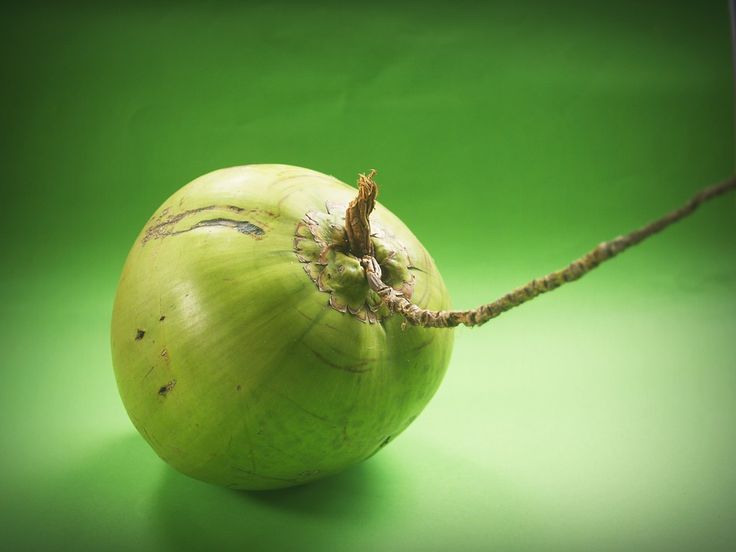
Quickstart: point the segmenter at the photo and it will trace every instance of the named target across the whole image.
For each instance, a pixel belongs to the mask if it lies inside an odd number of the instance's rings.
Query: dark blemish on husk
[[[165,385],[159,388],[158,393],[158,394],[162,396],[166,396],[170,391],[172,391],[176,384],[176,380],[172,380]]]
[[[166,317],[165,315],[162,315],[159,319],[160,322],[164,321]]]
[[[137,329],[136,334],[135,340],[138,341],[142,340],[145,335],[145,330],[139,329]]]
[[[241,390],[241,386],[239,383],[236,387],[236,390],[239,391]]]

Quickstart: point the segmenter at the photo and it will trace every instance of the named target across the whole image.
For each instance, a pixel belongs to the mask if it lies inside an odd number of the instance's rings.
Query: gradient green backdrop
[[[365,464],[311,486],[270,493],[238,493],[191,480],[164,465],[133,430],[117,395],[109,354],[109,324],[114,291],[128,248],[147,218],[168,195],[197,175],[229,165],[278,162],[306,166],[354,183],[357,172],[379,168],[380,200],[405,221],[434,255],[458,307],[471,307],[565,264],[594,245],[646,222],[681,203],[695,190],[730,175],[734,167],[733,98],[728,12],[726,2],[475,3],[341,2],[236,2],[15,4],[2,16],[2,194],[0,286],[0,535],[5,549],[245,550],[734,550],[736,539],[736,199],[724,198],[581,280],[476,330],[460,329],[446,381],[426,411],[403,436]]]

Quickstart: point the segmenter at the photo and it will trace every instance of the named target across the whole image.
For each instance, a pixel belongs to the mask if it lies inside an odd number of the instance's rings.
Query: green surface
[[[128,249],[150,214],[175,190],[201,173],[238,164],[280,162],[312,168],[351,182],[358,171],[379,168],[380,199],[412,229],[436,260],[457,307],[470,307],[563,265],[598,243],[650,220],[733,171],[732,80],[727,3],[514,3],[479,5],[469,3],[170,3],[97,6],[80,3],[7,7],[0,22],[2,181],[0,292],[0,533],[7,549],[472,550],[733,550],[736,546],[736,199],[724,198],[582,279],[476,330],[459,329],[447,377],[429,407],[402,436],[364,464],[314,485],[266,494],[238,493],[194,481],[166,467],[135,432],[117,395],[110,361],[109,327],[114,290]]]

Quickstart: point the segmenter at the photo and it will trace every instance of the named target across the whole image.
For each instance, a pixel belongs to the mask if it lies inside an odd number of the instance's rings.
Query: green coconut
[[[694,212],[702,203],[736,189],[736,177],[702,190],[679,208],[641,228],[602,243],[562,269],[533,280],[490,303],[465,311],[450,311],[448,293],[432,258],[403,222],[375,201],[377,188],[371,174],[360,176],[358,191],[327,175],[288,165],[251,165],[216,171],[196,179],[169,198],[146,224],[129,253],[118,289],[112,320],[113,363],[120,393],[132,422],[160,457],[180,471],[198,479],[239,489],[266,489],[297,485],[328,475],[370,457],[397,436],[419,415],[439,386],[449,362],[455,325],[478,326],[540,295],[578,279],[606,261]]]
[[[177,470],[200,480],[239,489],[268,489],[296,485],[329,475],[370,457],[396,437],[419,415],[439,386],[448,365],[453,341],[452,331],[407,324],[403,317],[392,313],[379,294],[370,287],[360,259],[351,252],[345,220],[347,206],[355,197],[355,189],[326,174],[288,165],[250,165],[219,170],[200,177],[176,192],[158,209],[139,234],[127,258],[115,300],[112,323],[113,364],[120,395],[133,424],[158,455]],[[449,308],[449,296],[435,262],[411,231],[388,210],[378,203],[370,216],[370,245],[384,282],[398,295],[425,309],[444,311]]]

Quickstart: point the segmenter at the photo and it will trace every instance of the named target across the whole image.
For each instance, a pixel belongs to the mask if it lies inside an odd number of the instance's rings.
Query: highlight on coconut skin
[[[432,257],[402,221],[377,201],[379,190],[374,169],[358,177],[358,191],[332,177],[309,169],[285,165],[250,165],[213,171],[178,190],[155,212],[132,245],[118,288],[112,319],[113,364],[120,394],[133,424],[160,457],[181,472],[204,481],[237,489],[259,490],[295,486],[334,474],[375,454],[401,434],[419,416],[440,385],[452,354],[454,326],[484,326],[501,314],[583,277],[595,268],[695,212],[702,204],[736,189],[735,177],[701,190],[676,209],[635,230],[604,241],[564,268],[533,280],[488,303],[469,310],[451,310],[449,292]]]

